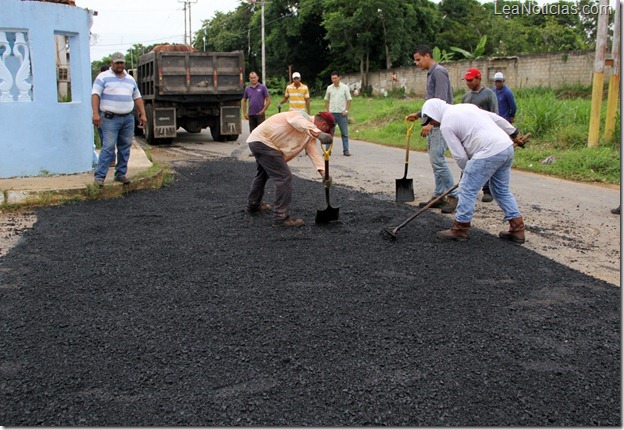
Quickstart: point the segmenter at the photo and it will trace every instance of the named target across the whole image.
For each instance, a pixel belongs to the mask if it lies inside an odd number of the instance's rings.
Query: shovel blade
[[[339,221],[339,208],[334,208],[329,206],[324,210],[317,210],[316,218],[315,220],[316,224],[326,224],[332,221]]]
[[[396,179],[396,202],[411,202],[415,200],[413,186],[413,179],[408,179],[402,178],[404,179]]]

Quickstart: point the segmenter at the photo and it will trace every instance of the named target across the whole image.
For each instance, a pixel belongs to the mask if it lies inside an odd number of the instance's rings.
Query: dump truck
[[[203,52],[187,45],[172,45],[166,44],[155,47],[152,51],[139,56],[136,70],[134,74],[145,105],[147,124],[143,131],[146,141],[150,144],[169,142],[175,138],[180,127],[191,133],[198,133],[209,127],[214,141],[235,141],[242,131],[241,110],[241,102],[244,91],[244,57],[242,51],[226,52]]]

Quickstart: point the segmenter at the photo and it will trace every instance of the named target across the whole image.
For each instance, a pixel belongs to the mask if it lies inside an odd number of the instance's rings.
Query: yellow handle
[[[323,144],[321,144],[321,148],[323,152],[325,161],[329,161],[330,154],[333,147],[333,141],[331,145],[330,144],[327,150],[325,149]]]
[[[408,125],[408,121],[409,120],[405,119],[405,125],[407,129],[407,133],[408,137],[411,136],[412,130],[415,124],[415,121],[411,121],[411,126]]]

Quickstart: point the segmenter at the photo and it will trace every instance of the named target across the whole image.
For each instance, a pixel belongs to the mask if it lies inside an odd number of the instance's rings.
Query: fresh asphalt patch
[[[263,426],[621,426],[621,290],[475,228],[467,242],[444,242],[434,232],[450,227],[453,218],[429,210],[399,231],[397,242],[384,241],[379,232],[400,223],[414,213],[414,208],[341,187],[337,176],[331,191],[332,206],[341,208],[339,223],[314,225],[316,210],[327,208],[322,183],[294,178],[292,216],[304,218],[306,226],[293,229],[272,226],[270,215],[250,216],[243,211],[255,165],[223,159],[179,168],[174,185],[160,190],[133,192],[122,198],[36,210],[38,221],[0,265],[0,424],[7,426],[219,426],[240,425]],[[273,185],[269,180],[267,202],[272,203]]]

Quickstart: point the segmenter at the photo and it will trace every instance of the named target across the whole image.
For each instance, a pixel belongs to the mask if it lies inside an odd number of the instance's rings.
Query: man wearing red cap
[[[257,172],[252,182],[246,211],[253,214],[273,210],[273,225],[288,227],[298,227],[304,225],[304,220],[289,217],[289,209],[292,198],[292,173],[287,163],[298,155],[305,149],[308,156],[322,177],[324,176],[324,162],[315,142],[317,138],[325,145],[331,145],[333,138],[331,134],[335,123],[332,113],[322,112],[313,117],[301,111],[294,111],[275,114],[259,125],[248,137],[247,142],[252,153],[256,157]],[[275,199],[273,208],[267,204],[262,202],[266,183],[268,179],[272,179],[275,185]],[[331,177],[322,181],[328,189],[332,183]]]
[[[467,92],[462,98],[462,103],[468,103],[473,104],[484,110],[497,114],[498,114],[498,100],[494,91],[489,88],[481,85],[482,75],[480,70],[476,68],[469,68],[463,78],[470,91]],[[493,201],[493,197],[490,191],[489,182],[488,180],[483,187],[483,193],[482,202],[489,202]]]

